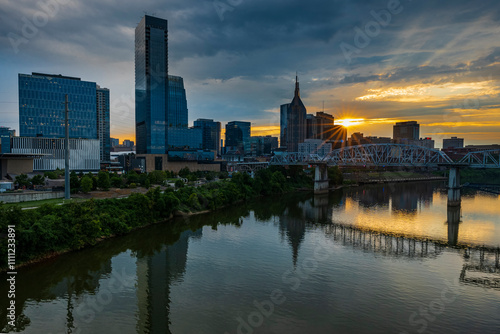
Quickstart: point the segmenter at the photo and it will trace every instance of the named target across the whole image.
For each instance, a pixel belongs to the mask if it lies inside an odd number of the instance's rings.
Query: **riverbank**
[[[47,205],[31,210],[22,210],[18,207],[10,207],[0,204],[0,231],[7,231],[7,226],[14,226],[16,247],[16,267],[25,263],[34,263],[70,251],[77,250],[94,245],[101,240],[130,233],[138,228],[169,220],[177,212],[192,214],[213,211],[235,203],[257,197],[288,192],[312,184],[311,178],[302,171],[273,168],[259,171],[253,180],[248,174],[235,174],[231,180],[211,183],[197,187],[185,187],[175,190],[171,188],[161,191],[160,187],[150,190],[145,194],[135,192],[126,198],[97,200],[93,199],[78,203],[73,203],[61,206]],[[7,235],[0,235],[0,267],[2,271],[7,270]]]

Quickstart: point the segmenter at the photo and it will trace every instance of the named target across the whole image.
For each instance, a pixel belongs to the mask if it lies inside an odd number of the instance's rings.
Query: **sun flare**
[[[364,121],[364,119],[362,118],[350,119],[352,118],[345,118],[343,119],[338,119],[335,120],[335,124],[344,126],[345,127],[349,127],[362,124]]]

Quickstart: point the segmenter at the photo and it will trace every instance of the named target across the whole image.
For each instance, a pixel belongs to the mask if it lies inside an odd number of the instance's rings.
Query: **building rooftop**
[[[72,80],[76,80],[81,81],[81,78],[66,76],[64,76],[60,74],[46,74],[42,73],[32,72],[32,76],[39,76],[46,77],[59,78]]]

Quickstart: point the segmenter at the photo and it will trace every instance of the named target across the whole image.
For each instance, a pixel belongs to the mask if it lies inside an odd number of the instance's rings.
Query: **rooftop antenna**
[[[323,113],[325,111],[324,108],[324,99],[323,102]]]

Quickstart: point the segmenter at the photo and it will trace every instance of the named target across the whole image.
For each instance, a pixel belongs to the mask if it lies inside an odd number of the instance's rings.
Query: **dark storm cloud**
[[[484,57],[481,57],[472,61],[468,64],[460,63],[453,65],[431,66],[415,66],[393,69],[389,72],[383,74],[363,76],[358,74],[347,76],[340,80],[340,84],[346,84],[361,83],[373,81],[390,82],[397,82],[405,80],[418,80],[424,83],[440,83],[445,77],[447,82],[454,81],[458,82],[474,78],[477,80],[480,76],[486,78],[494,76],[498,78],[500,74],[500,48],[495,48],[491,53]],[[449,77],[455,77],[455,80]]]
[[[150,0],[146,1],[126,0],[3,0],[0,10],[0,69],[4,75],[0,84],[0,91],[17,84],[17,72],[54,71],[102,83],[112,90],[112,98],[133,96],[134,81],[134,29],[145,12],[167,19],[169,23],[169,72],[185,77],[191,119],[198,117],[212,117],[222,121],[235,117],[261,120],[269,117],[269,111],[292,98],[295,71],[299,72],[303,98],[313,107],[322,101],[311,100],[316,93],[325,91],[320,99],[330,99],[329,104],[334,105],[345,97],[335,89],[371,83],[459,81],[474,77],[498,76],[499,46],[497,34],[500,6],[497,0],[488,0],[475,3],[466,0],[420,1],[400,0],[401,12],[391,16],[390,20],[348,63],[340,47],[341,43],[355,44],[355,28],[363,30],[366,24],[374,20],[373,13],[387,10],[390,0],[309,0]],[[23,36],[23,28],[52,3],[59,3],[58,8],[32,36]],[[129,126],[133,133],[133,114],[119,126]],[[17,45],[19,53],[13,47],[14,34],[23,40]],[[422,113],[439,113],[439,109],[428,109]],[[497,24],[491,29],[483,28],[488,22]],[[363,107],[369,115],[371,107],[366,102]],[[217,8],[216,4],[223,4],[224,12]],[[395,111],[386,110],[392,116]]]

